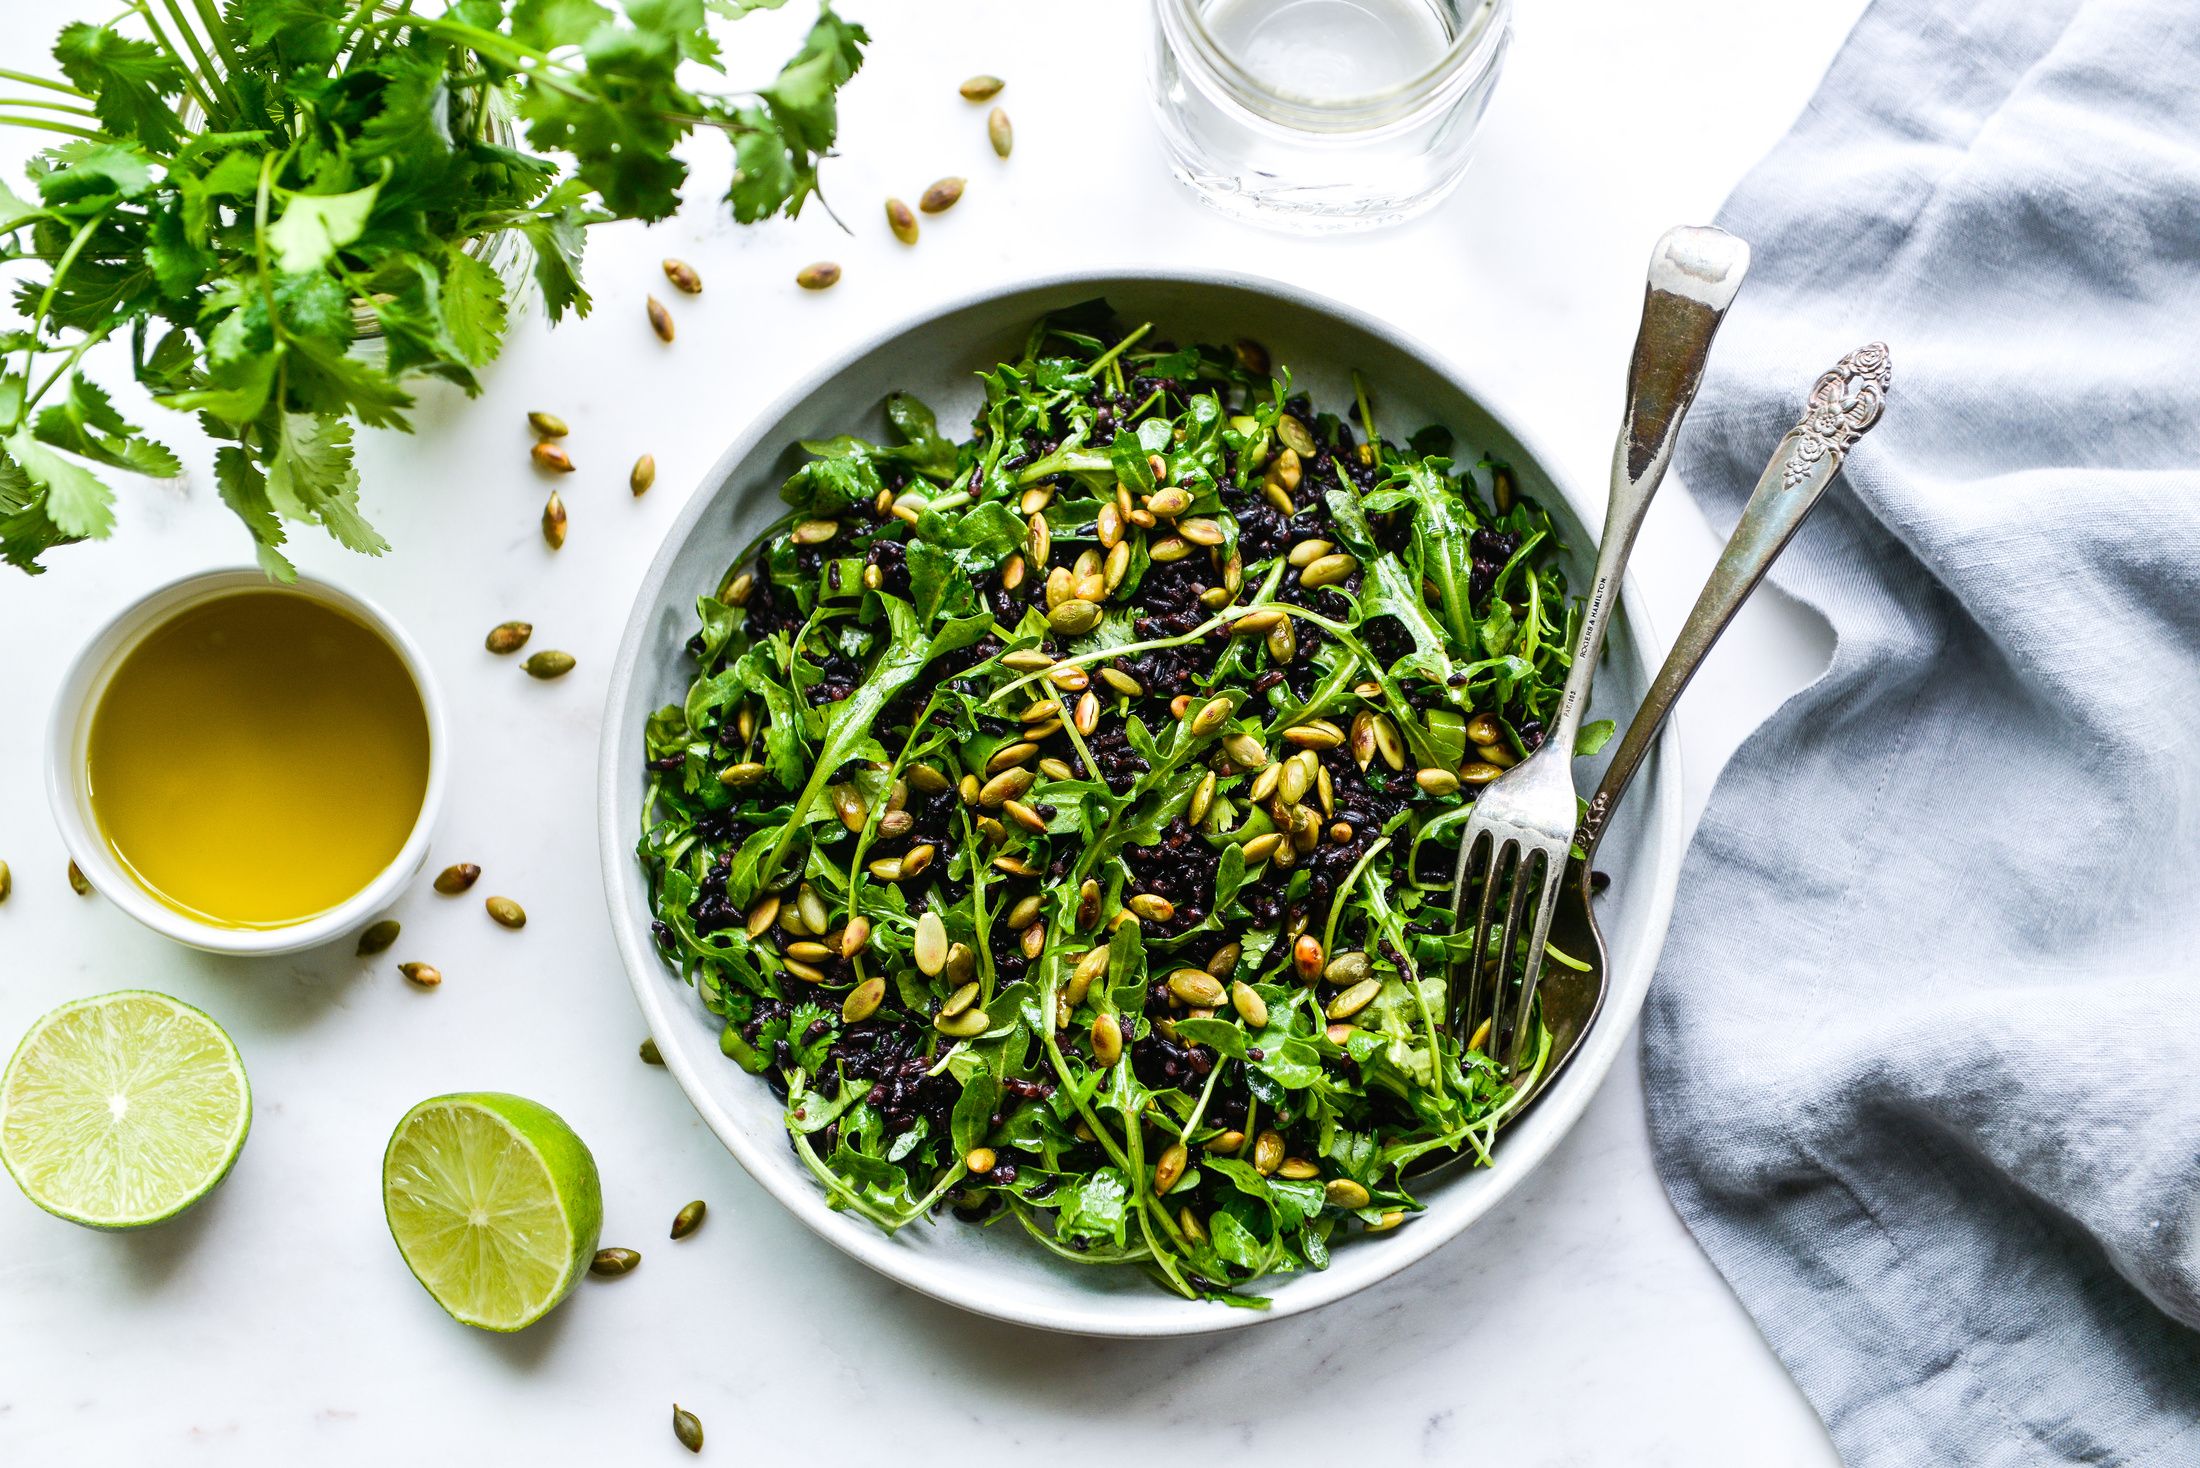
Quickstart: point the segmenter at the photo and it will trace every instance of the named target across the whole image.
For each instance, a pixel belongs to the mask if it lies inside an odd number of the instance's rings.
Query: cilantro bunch
[[[989,372],[973,438],[954,444],[914,398],[888,400],[889,441],[824,440],[782,490],[793,509],[700,600],[693,686],[646,730],[649,795],[639,853],[652,886],[657,947],[723,1022],[722,1051],[783,1096],[790,1143],[832,1201],[891,1231],[947,1206],[968,1221],[1019,1228],[1066,1260],[1141,1268],[1182,1295],[1257,1304],[1253,1281],[1325,1265],[1339,1240],[1408,1220],[1417,1163],[1461,1153],[1481,1159],[1541,1066],[1516,1085],[1445,1019],[1445,974],[1462,953],[1448,904],[1453,858],[1477,785],[1542,741],[1576,626],[1549,517],[1488,460],[1460,469],[1441,429],[1396,444],[1377,435],[1363,394],[1356,427],[1295,394],[1257,346],[1175,348],[1118,328],[1098,304],[1039,323],[1021,358]]]
[[[58,77],[0,70],[0,123],[38,130],[59,140],[33,159],[23,193],[0,184],[0,260],[34,263],[13,294],[24,325],[0,333],[0,558],[33,573],[50,547],[110,533],[115,497],[100,468],[171,477],[183,469],[175,454],[121,415],[87,369],[130,370],[162,406],[193,413],[217,441],[214,481],[271,575],[289,579],[286,524],[315,523],[347,547],[373,555],[388,547],[359,512],[354,427],[406,428],[413,381],[434,376],[476,393],[478,371],[498,353],[511,302],[490,253],[521,248],[551,319],[590,306],[580,275],[585,227],[607,219],[661,220],[678,208],[688,169],[672,149],[698,126],[727,134],[737,160],[726,202],[741,222],[800,211],[836,134],[836,90],[857,71],[866,34],[824,5],[799,52],[754,94],[689,91],[681,65],[724,70],[710,15],[735,17],[785,0],[626,0],[623,15],[594,0],[459,0],[426,13],[409,0],[133,0],[113,23],[67,25],[52,48]],[[357,341],[364,323],[380,338],[370,350]]]

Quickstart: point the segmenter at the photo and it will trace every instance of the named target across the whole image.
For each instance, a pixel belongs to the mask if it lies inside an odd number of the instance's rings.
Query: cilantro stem
[[[110,203],[82,224],[55,263],[53,274],[40,298],[26,334],[31,339],[26,351],[24,370],[26,377],[40,350],[37,341],[58,290],[73,264],[99,226],[104,222],[115,206]],[[22,408],[26,414],[31,402],[26,402]]]
[[[61,363],[57,365],[42,383],[23,400],[21,415],[26,416],[58,379],[73,369],[84,354],[92,347],[105,339],[122,321],[118,318],[111,318],[75,344]]]
[[[0,98],[0,106],[16,106],[36,108],[97,120],[98,114],[93,109],[55,100],[39,97],[8,96]]]
[[[0,125],[19,127],[62,134],[95,141],[106,141],[107,134],[73,125],[45,119],[10,115],[0,115]]]
[[[205,63],[197,64],[168,38],[151,6],[143,0],[134,0],[127,13],[134,13],[142,19],[152,34],[154,40],[177,65],[182,72],[185,88],[199,104],[210,121],[221,112],[221,108],[207,88],[200,72]],[[186,31],[187,35],[196,48],[196,36]]]
[[[204,46],[178,0],[163,0],[164,5],[194,59],[207,85],[220,90],[235,111],[235,98],[227,94],[227,74],[224,68],[217,65],[213,57]]]
[[[92,95],[68,83],[6,68],[0,68],[0,79],[30,85],[76,97],[88,99]]]

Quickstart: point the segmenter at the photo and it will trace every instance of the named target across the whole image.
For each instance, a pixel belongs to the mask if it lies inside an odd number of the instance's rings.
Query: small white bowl
[[[239,568],[191,574],[156,590],[117,614],[92,638],[70,666],[55,697],[46,746],[46,783],[50,805],[71,858],[98,892],[145,926],[191,947],[222,954],[265,955],[293,952],[327,943],[358,928],[389,903],[423,865],[443,796],[447,764],[444,705],[419,647],[377,606],[353,593],[303,576],[287,588],[344,612],[374,631],[399,657],[419,691],[429,728],[429,774],[419,814],[399,855],[363,889],[340,905],[293,924],[259,929],[222,927],[198,921],[156,900],[115,860],[93,814],[84,776],[93,713],[122,660],[146,635],[190,606],[241,590],[268,588],[273,584],[257,569]]]

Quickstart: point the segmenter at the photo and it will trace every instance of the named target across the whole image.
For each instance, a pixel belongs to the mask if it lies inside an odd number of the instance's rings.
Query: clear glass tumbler
[[[1222,212],[1279,228],[1310,233],[1371,229],[1414,216],[1443,198],[1459,182],[1509,43],[1511,0],[1154,0],[1153,89],[1159,126],[1176,175]]]

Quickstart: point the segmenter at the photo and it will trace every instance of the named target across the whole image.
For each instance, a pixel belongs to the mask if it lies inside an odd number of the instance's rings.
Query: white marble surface
[[[768,395],[878,321],[985,282],[1054,266],[1223,261],[1310,285],[1406,323],[1449,354],[1509,377],[1507,404],[1587,484],[1601,483],[1648,245],[1667,223],[1703,219],[1802,106],[1861,3],[1770,6],[1754,0],[1522,0],[1514,53],[1466,189],[1432,217],[1395,234],[1341,244],[1270,239],[1211,217],[1166,178],[1143,111],[1143,8],[1129,0],[846,0],[878,37],[827,183],[855,236],[824,215],[740,231],[701,201],[670,225],[597,231],[588,270],[598,314],[555,331],[523,323],[478,403],[430,395],[413,438],[374,434],[364,449],[370,513],[398,548],[375,564],[308,541],[299,560],[381,600],[428,648],[458,730],[453,792],[431,864],[470,859],[532,915],[518,935],[423,887],[400,905],[402,953],[440,964],[448,979],[431,994],[341,950],[288,961],[226,962],[178,950],[68,887],[38,773],[45,711],[67,656],[96,623],[158,577],[242,558],[247,547],[206,484],[129,486],[113,543],[58,552],[45,578],[0,580],[0,849],[16,879],[0,917],[0,1045],[59,1000],[132,984],[161,988],[207,1008],[236,1036],[256,1086],[255,1132],[227,1185],[180,1223],[135,1237],[74,1230],[0,1187],[0,1462],[684,1461],[666,1425],[674,1398],[702,1415],[716,1460],[945,1463],[1039,1451],[1059,1461],[1237,1462],[1271,1451],[1310,1461],[1741,1465],[1832,1463],[1822,1429],[1670,1211],[1650,1164],[1636,1064],[1625,1059],[1547,1166],[1482,1225],[1403,1277],[1318,1315],[1216,1339],[1144,1347],[1045,1337],[966,1318],[868,1274],[784,1218],[701,1127],[667,1075],[634,1058],[641,1028],[605,928],[588,798],[601,688],[629,592],[697,474]],[[513,1339],[458,1328],[410,1281],[383,1227],[376,1179],[388,1130],[413,1101],[459,1088],[510,1088],[557,1107],[593,1145],[606,1176],[606,1241],[639,1246],[646,1262],[624,1281],[590,1281],[546,1323]],[[1683,709],[1691,813],[1746,730],[1823,663],[1823,627],[1769,594],[1747,612]],[[1635,564],[1666,629],[1684,613],[1717,544],[1677,484],[1650,519]],[[541,543],[522,413],[540,406],[571,420],[570,543],[554,556]],[[967,172],[969,196],[909,253],[884,234],[877,201]],[[485,628],[511,616],[580,658],[574,676],[543,686],[480,651]],[[981,68],[1007,77],[1019,151],[1002,166],[954,84]],[[7,49],[16,64],[76,0],[39,0]],[[696,300],[664,291],[656,259],[689,258],[709,283]],[[695,1195],[712,1205],[705,1229],[677,1247],[664,1238],[673,1210]],[[641,316],[644,291],[671,297],[680,339],[661,348]],[[820,256],[848,266],[837,290],[809,296],[790,277]],[[656,490],[631,501],[624,469],[644,449],[660,463]],[[699,197],[725,172],[721,153],[698,149]],[[1796,362],[1798,393],[1822,364]]]

